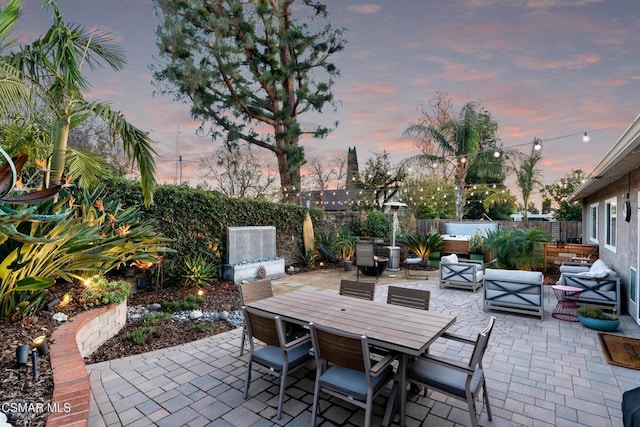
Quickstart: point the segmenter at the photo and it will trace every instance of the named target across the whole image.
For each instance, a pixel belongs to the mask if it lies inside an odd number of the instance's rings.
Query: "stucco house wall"
[[[627,302],[629,294],[630,268],[636,266],[638,245],[638,191],[640,191],[640,169],[636,169],[601,190],[588,196],[583,199],[583,218],[582,227],[583,243],[598,243],[600,257],[605,263],[613,268],[621,277],[621,311],[627,313]],[[605,202],[613,198],[617,201],[616,232],[616,245],[615,250],[605,245],[606,217]],[[591,208],[595,203],[598,208],[597,231],[597,240],[592,240],[591,235]],[[631,215],[629,223],[625,221],[623,215],[623,207],[628,194],[631,205]]]
[[[600,258],[621,276],[621,312],[630,314],[635,318],[633,313],[629,313],[629,304],[631,268],[638,268],[638,246],[639,210],[638,191],[640,191],[640,114],[628,127],[608,152],[593,169],[586,181],[570,196],[569,201],[582,201],[583,217],[582,227],[583,243],[598,243]],[[607,216],[606,206],[608,202],[615,200],[617,209],[615,233],[616,237],[615,247],[606,244]],[[597,232],[594,237],[592,215],[594,206],[597,206]],[[624,208],[627,199],[630,203],[630,213],[629,221],[625,221]]]

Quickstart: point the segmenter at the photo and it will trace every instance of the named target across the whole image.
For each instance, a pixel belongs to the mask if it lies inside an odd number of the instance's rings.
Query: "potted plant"
[[[470,259],[475,260],[483,260],[486,248],[486,244],[482,235],[477,231],[470,239],[468,243],[468,247]]]
[[[341,228],[336,234],[336,239],[333,244],[333,249],[337,252],[344,262],[345,271],[350,271],[352,267],[353,260],[355,253],[355,244],[357,237],[352,235],[347,229]]]
[[[443,247],[445,242],[437,232],[430,232],[425,234],[417,233],[408,234],[400,238],[399,242],[404,245],[417,256],[421,258],[423,263],[427,264],[432,252],[438,251]]]
[[[619,326],[620,322],[619,318],[615,315],[610,315],[603,312],[602,308],[591,305],[583,305],[578,308],[577,313],[578,320],[586,327],[592,329],[600,331],[609,332],[616,330]]]

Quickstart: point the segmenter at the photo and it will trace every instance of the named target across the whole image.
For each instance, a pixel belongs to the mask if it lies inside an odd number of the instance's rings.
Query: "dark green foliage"
[[[427,262],[431,253],[439,251],[446,244],[440,234],[436,232],[430,232],[425,234],[416,233],[403,236],[399,239],[399,243],[403,244],[412,252],[423,260],[423,262]]]
[[[197,322],[190,325],[190,329],[195,332],[201,333],[206,332],[211,332],[215,331],[216,327],[216,325],[212,323],[201,321],[202,322]]]
[[[607,314],[603,312],[602,308],[596,306],[590,305],[582,305],[577,309],[577,313],[579,316],[601,320],[616,320],[618,319],[616,315]]]
[[[291,236],[301,236],[303,223],[307,209],[301,206],[287,203],[274,203],[262,200],[229,198],[221,194],[183,186],[164,185],[157,188],[152,206],[143,209],[143,218],[156,221],[156,229],[162,236],[170,238],[174,241],[171,247],[176,250],[176,254],[167,254],[165,261],[165,280],[176,283],[181,281],[187,259],[201,259],[207,263],[224,263],[226,243],[226,226],[276,226],[278,249],[296,245],[292,253],[303,254],[302,242],[297,240],[292,243]],[[113,193],[113,197],[119,197],[123,205],[133,204],[137,206],[142,206],[141,192],[138,184],[124,180],[113,180],[108,183],[109,188]],[[315,228],[322,229],[322,210],[315,208],[309,210]],[[218,243],[217,250],[212,249]]]
[[[204,302],[204,298],[193,295],[188,295],[184,300],[164,301],[161,303],[162,309],[168,312],[191,311],[200,308]]]
[[[156,32],[160,61],[154,71],[154,79],[162,91],[191,104],[191,115],[203,124],[202,128],[214,138],[231,146],[237,145],[240,140],[271,151],[278,158],[281,186],[284,192],[300,185],[300,168],[305,162],[304,148],[298,144],[303,130],[299,122],[301,114],[309,112],[322,112],[325,105],[336,106],[331,89],[339,71],[333,63],[329,62],[332,55],[342,50],[345,43],[341,29],[333,29],[327,19],[327,7],[316,1],[257,2],[247,1],[192,2],[169,0],[153,0],[160,24]],[[320,124],[308,131],[318,138],[326,136],[330,129]]]
[[[140,345],[146,342],[148,337],[155,329],[149,326],[145,326],[143,327],[137,328],[130,332],[125,334],[124,338],[129,341],[136,345]]]
[[[495,263],[497,268],[533,270],[542,265],[544,261],[544,257],[542,247],[543,243],[551,241],[551,235],[545,231],[539,228],[524,229],[503,227],[495,231],[487,230],[486,240],[487,247],[495,258]]]
[[[183,284],[187,286],[206,286],[212,283],[218,276],[218,272],[219,262],[208,262],[201,258],[196,258],[194,259],[188,258],[184,260],[183,275]]]
[[[366,223],[361,232],[363,236],[374,237],[388,237],[391,232],[391,227],[392,221],[387,215],[380,211],[376,210],[372,210],[367,212],[367,216]]]
[[[124,302],[129,295],[131,290],[131,286],[129,283],[122,281],[109,281],[105,278],[96,274],[95,276],[85,282],[84,299],[84,306],[89,309],[113,303],[118,304]]]

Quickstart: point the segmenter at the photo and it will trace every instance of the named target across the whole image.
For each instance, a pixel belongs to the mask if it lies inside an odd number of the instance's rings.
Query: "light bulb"
[[[461,157],[460,162],[464,164],[464,162],[465,164],[467,160],[466,157]]]
[[[496,151],[494,151],[493,156],[494,158],[498,158],[500,157],[500,153],[497,149]]]
[[[587,132],[585,131],[582,138],[582,141],[586,143],[587,142],[589,142],[590,138]]]
[[[533,142],[533,149],[537,151],[539,151],[542,147],[541,141],[539,139],[535,138]]]

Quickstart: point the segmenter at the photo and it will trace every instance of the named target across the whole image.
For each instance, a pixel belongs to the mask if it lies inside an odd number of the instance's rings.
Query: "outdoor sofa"
[[[535,315],[543,319],[544,311],[543,275],[541,272],[513,270],[493,269],[488,269],[485,271],[483,280],[484,292],[484,311],[493,310],[522,314]]]
[[[578,296],[578,305],[595,305],[607,310],[611,310],[613,313],[620,314],[620,276],[603,261],[599,259],[592,264],[582,263],[564,262],[560,268],[561,276],[557,283],[559,285],[576,287],[583,289]]]

